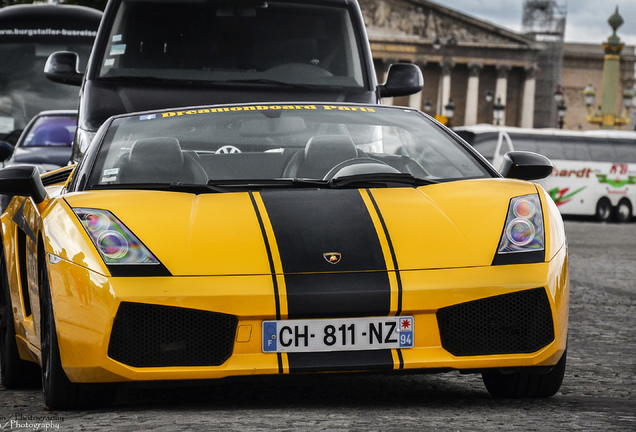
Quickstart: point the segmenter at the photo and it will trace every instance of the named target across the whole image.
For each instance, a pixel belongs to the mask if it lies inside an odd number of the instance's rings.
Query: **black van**
[[[413,64],[395,64],[390,67],[386,84],[378,85],[362,15],[356,0],[110,0],[106,8],[85,75],[78,71],[76,53],[58,52],[50,55],[44,73],[51,81],[81,85],[78,124],[72,160],[78,160],[103,121],[115,114],[159,108],[230,102],[299,101],[380,102],[380,97],[409,95],[421,90],[423,81],[420,69]]]

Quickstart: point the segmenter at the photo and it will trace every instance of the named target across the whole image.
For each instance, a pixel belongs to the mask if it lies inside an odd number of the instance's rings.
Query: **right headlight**
[[[79,208],[75,208],[74,211],[113,276],[166,276],[170,273],[130,230],[110,212],[105,210]]]
[[[517,264],[543,262],[545,258],[545,238],[543,214],[540,200],[538,194],[533,194],[512,198],[510,202],[506,220],[495,257],[492,265]]]

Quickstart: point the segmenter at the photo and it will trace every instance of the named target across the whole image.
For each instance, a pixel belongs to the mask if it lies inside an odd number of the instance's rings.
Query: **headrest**
[[[324,135],[322,136],[312,137],[308,142],[305,148],[305,160],[308,161],[320,159],[344,161],[358,156],[357,150],[351,138],[346,135]]]
[[[140,165],[146,165],[158,168],[168,170],[180,169],[183,164],[183,156],[178,139],[165,137],[158,138],[150,138],[138,139],[133,144],[129,156],[129,160],[131,164]]]

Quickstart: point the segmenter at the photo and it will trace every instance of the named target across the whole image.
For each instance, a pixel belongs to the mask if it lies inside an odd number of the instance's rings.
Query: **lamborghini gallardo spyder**
[[[565,370],[569,293],[567,246],[562,220],[554,203],[541,187],[530,181],[551,174],[551,161],[536,153],[510,152],[499,172],[465,142],[427,115],[412,109],[385,106],[306,103],[302,104],[222,105],[138,113],[112,117],[101,128],[79,164],[40,176],[32,166],[10,167],[0,171],[0,193],[15,195],[1,219],[0,295],[2,383],[16,389],[41,371],[45,401],[50,408],[72,408],[108,396],[117,382],[216,379],[235,376],[335,372],[423,372],[456,370],[481,374],[487,390],[496,397],[549,397],[559,391]]]

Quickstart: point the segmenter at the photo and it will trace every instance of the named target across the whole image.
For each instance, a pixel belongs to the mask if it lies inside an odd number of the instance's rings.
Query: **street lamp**
[[[560,85],[557,85],[557,87],[554,93],[554,98],[558,105],[563,99],[563,92]]]
[[[432,109],[432,102],[430,98],[431,97],[428,97],[425,102],[424,105],[424,109],[427,113],[431,111]]]
[[[564,118],[566,114],[567,108],[567,107],[564,100],[562,98],[558,103],[557,107],[558,115],[558,120],[559,128],[563,130],[564,122]]]
[[[448,123],[447,125],[449,128],[452,127],[451,123],[454,115],[455,109],[456,108],[454,103],[453,103],[452,99],[449,99],[449,102],[444,106],[445,114],[445,115],[448,119]]]
[[[623,95],[623,101],[625,109],[629,111],[633,106],[633,102],[635,94],[634,89],[630,87],[629,87],[624,90]]]
[[[588,109],[588,111],[592,108],[595,103],[595,89],[594,87],[590,82],[585,88],[583,92],[585,104]]]
[[[504,117],[505,107],[505,105],[501,103],[501,99],[502,98],[498,97],[496,102],[493,106],[493,117],[497,126],[499,126]]]
[[[485,95],[485,99],[487,103],[488,103],[492,102],[494,98],[494,94],[492,90],[488,90]]]
[[[565,103],[562,89],[560,85],[558,85],[554,93],[554,98],[557,104],[557,114],[558,114],[557,118],[558,128],[563,129],[564,122],[564,118],[566,113],[567,108]]]

